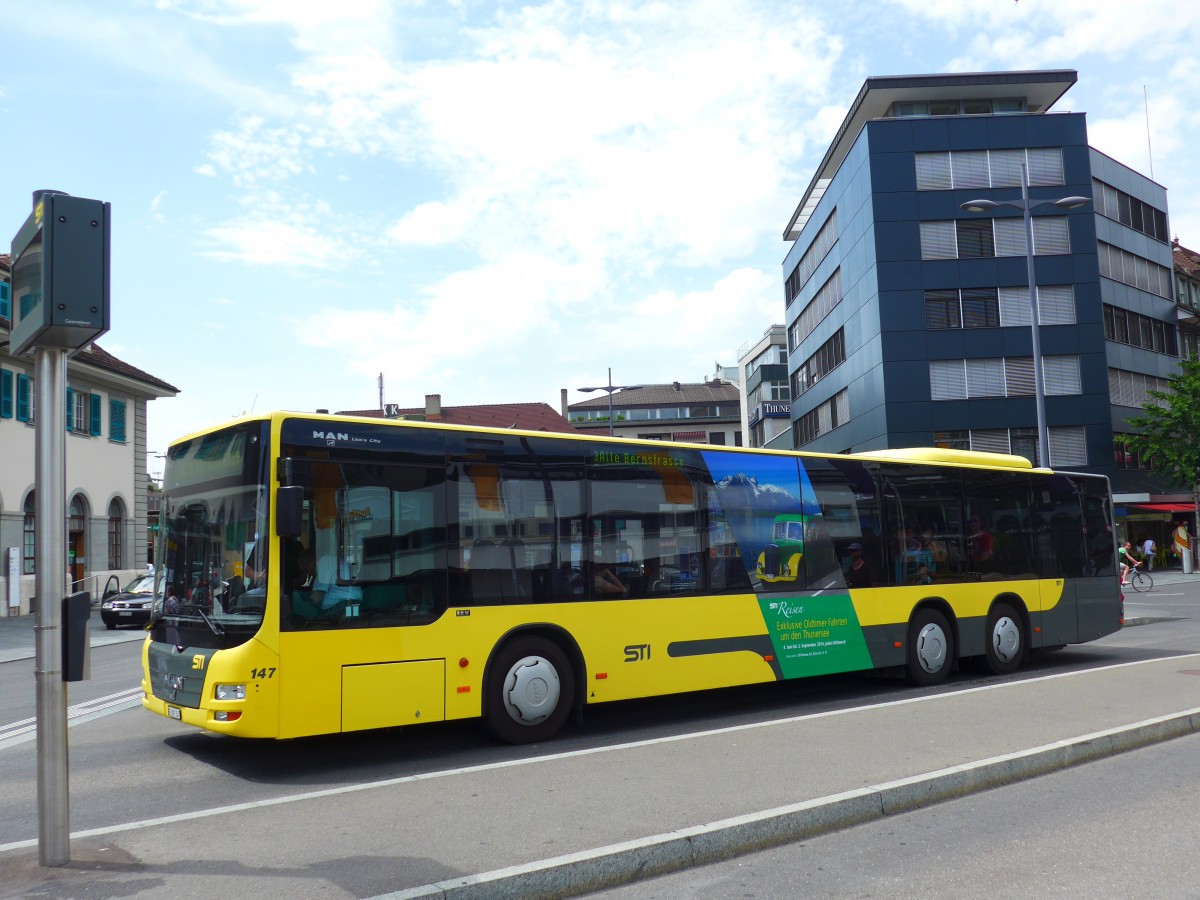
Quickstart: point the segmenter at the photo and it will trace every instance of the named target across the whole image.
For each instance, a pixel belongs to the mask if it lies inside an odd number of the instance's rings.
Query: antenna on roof
[[[1153,181],[1154,176],[1152,150],[1150,136],[1150,127],[1148,107],[1148,96],[1145,84],[1143,85],[1146,128],[1147,143],[1150,169],[1150,176]]]

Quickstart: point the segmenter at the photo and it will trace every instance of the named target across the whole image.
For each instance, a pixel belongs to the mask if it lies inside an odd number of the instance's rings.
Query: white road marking
[[[140,688],[134,688],[87,701],[83,703],[69,706],[67,710],[68,727],[120,711],[140,704],[143,692]],[[36,739],[36,716],[0,726],[0,749]]]

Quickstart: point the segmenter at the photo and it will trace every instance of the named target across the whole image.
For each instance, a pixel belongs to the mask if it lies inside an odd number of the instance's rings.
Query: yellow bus
[[[143,651],[143,707],[186,724],[233,736],[287,738],[480,717],[503,741],[540,742],[557,732],[571,712],[592,704],[851,671],[889,669],[925,686],[943,681],[961,660],[975,659],[996,674],[1011,673],[1035,651],[1100,638],[1123,624],[1108,484],[1105,477],[1032,468],[1023,457],[928,449],[825,455],[458,427],[439,424],[279,412],[245,418],[178,440],[167,451],[156,563],[156,610]],[[779,573],[780,522],[786,524],[788,576]]]

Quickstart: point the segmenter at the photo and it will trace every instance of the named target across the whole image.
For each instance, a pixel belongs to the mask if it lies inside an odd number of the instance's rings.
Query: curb
[[[756,813],[536,862],[379,895],[373,900],[494,900],[498,898],[562,898],[614,887],[857,825],[1049,773],[1190,734],[1200,733],[1200,707],[1193,709],[947,769]]]

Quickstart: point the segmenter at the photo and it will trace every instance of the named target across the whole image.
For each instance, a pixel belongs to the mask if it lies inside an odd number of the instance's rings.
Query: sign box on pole
[[[110,241],[109,234],[111,204],[55,192],[37,192],[33,210],[12,241],[12,312],[11,347],[15,356],[39,346],[71,350],[81,348],[109,330]]]

